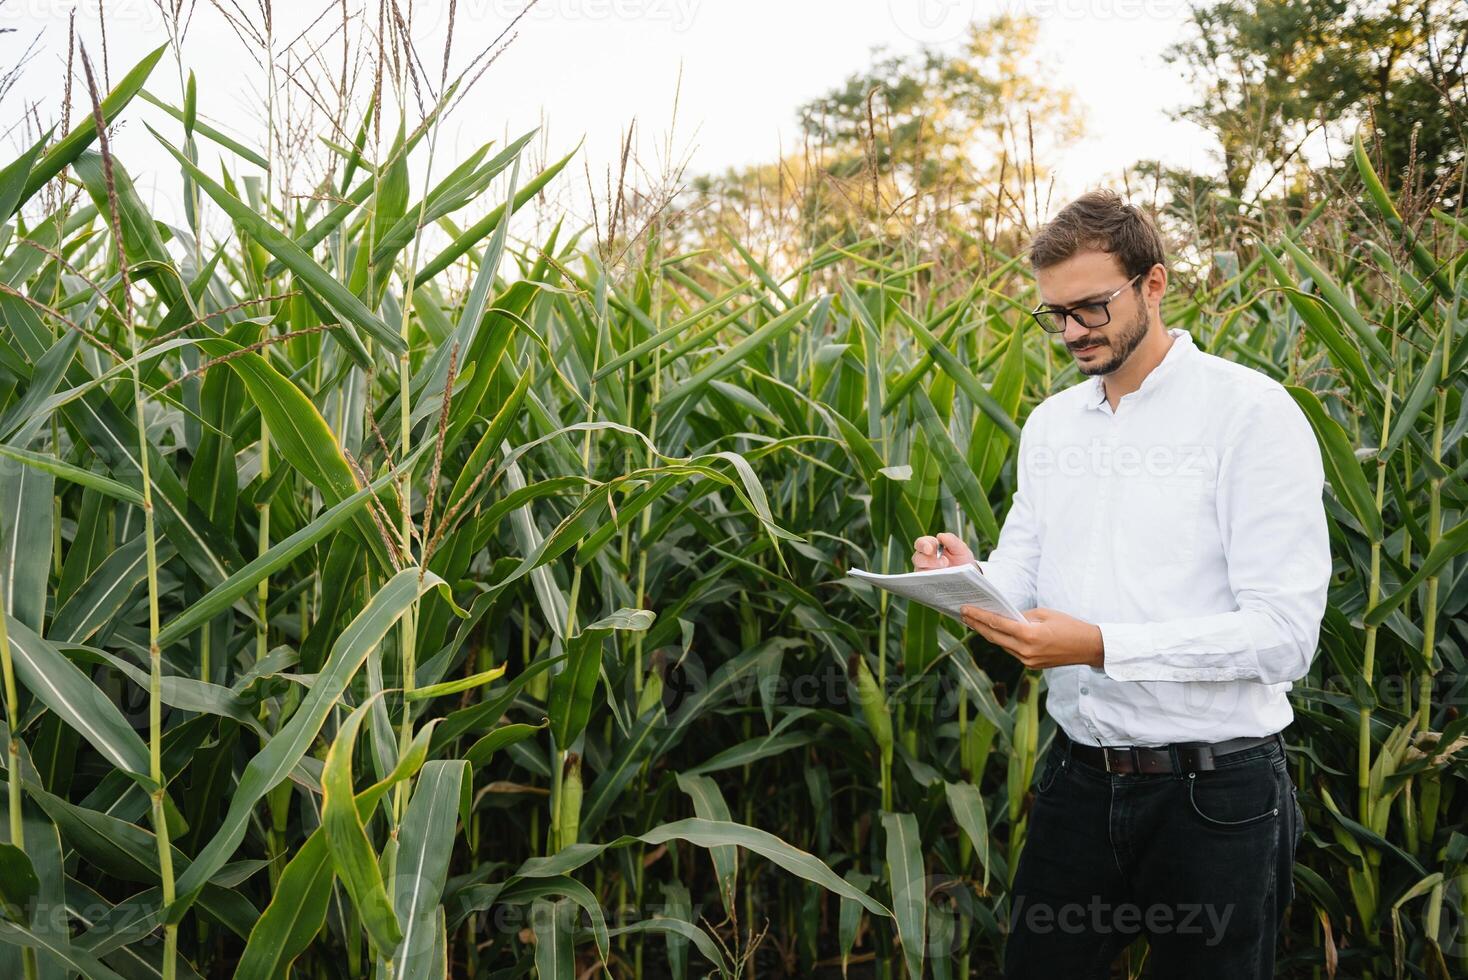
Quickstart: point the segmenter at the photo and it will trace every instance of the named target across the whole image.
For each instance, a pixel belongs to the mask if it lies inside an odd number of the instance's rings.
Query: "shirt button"
[[[1080,693],[1084,695],[1089,693],[1089,689],[1084,686],[1080,688]]]

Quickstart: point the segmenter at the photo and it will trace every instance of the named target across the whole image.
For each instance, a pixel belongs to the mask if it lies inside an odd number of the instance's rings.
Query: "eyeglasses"
[[[1067,316],[1073,318],[1084,327],[1092,329],[1106,325],[1110,320],[1108,304],[1113,300],[1125,289],[1138,279],[1142,273],[1138,273],[1113,291],[1103,299],[1067,307],[1055,305],[1038,307],[1030,313],[1045,331],[1055,334],[1064,333]]]

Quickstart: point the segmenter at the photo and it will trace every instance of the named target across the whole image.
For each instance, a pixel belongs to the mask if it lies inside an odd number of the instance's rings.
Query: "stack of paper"
[[[1023,622],[1026,617],[983,574],[976,563],[970,562],[962,565],[896,574],[880,574],[854,568],[847,571],[850,576],[939,611],[956,619],[961,619],[960,607],[970,605]]]

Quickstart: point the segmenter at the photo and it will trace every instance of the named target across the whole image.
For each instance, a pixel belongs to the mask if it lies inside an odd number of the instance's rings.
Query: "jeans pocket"
[[[1298,800],[1297,788],[1291,782],[1291,805],[1294,817],[1294,824],[1290,860],[1291,875],[1289,879],[1288,900],[1292,902],[1297,894],[1293,873],[1293,869],[1298,848],[1304,832],[1304,814]]]
[[[1052,748],[1047,754],[1045,763],[1035,784],[1035,792],[1037,796],[1045,793],[1054,783],[1059,773],[1067,761],[1057,749]]]
[[[1217,769],[1188,773],[1190,806],[1195,814],[1206,826],[1225,829],[1235,829],[1259,825],[1279,816],[1279,784],[1273,765],[1258,766],[1245,763]]]
[[[1297,788],[1291,783],[1291,796],[1295,819],[1293,842],[1294,849],[1297,850],[1303,836],[1305,820],[1302,808],[1299,803],[1298,798]]]

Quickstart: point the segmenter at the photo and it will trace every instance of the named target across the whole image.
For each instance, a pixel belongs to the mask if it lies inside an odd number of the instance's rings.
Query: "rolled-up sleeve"
[[[1236,611],[1151,622],[1099,623],[1104,646],[1103,669],[1110,678],[1123,681],[1220,681],[1251,680],[1271,684],[1298,680],[1307,674],[1315,653],[1332,567],[1323,498],[1324,477],[1320,449],[1306,416],[1282,386],[1264,388],[1230,428],[1219,463],[1216,505]]]
[[[1034,483],[1027,474],[1041,412],[1037,409],[1030,415],[1021,431],[1020,442],[1017,455],[1016,490],[995,546],[985,559],[977,562],[981,570],[1019,610],[1025,610],[1037,606],[1037,582],[1041,538],[1034,497]]]

